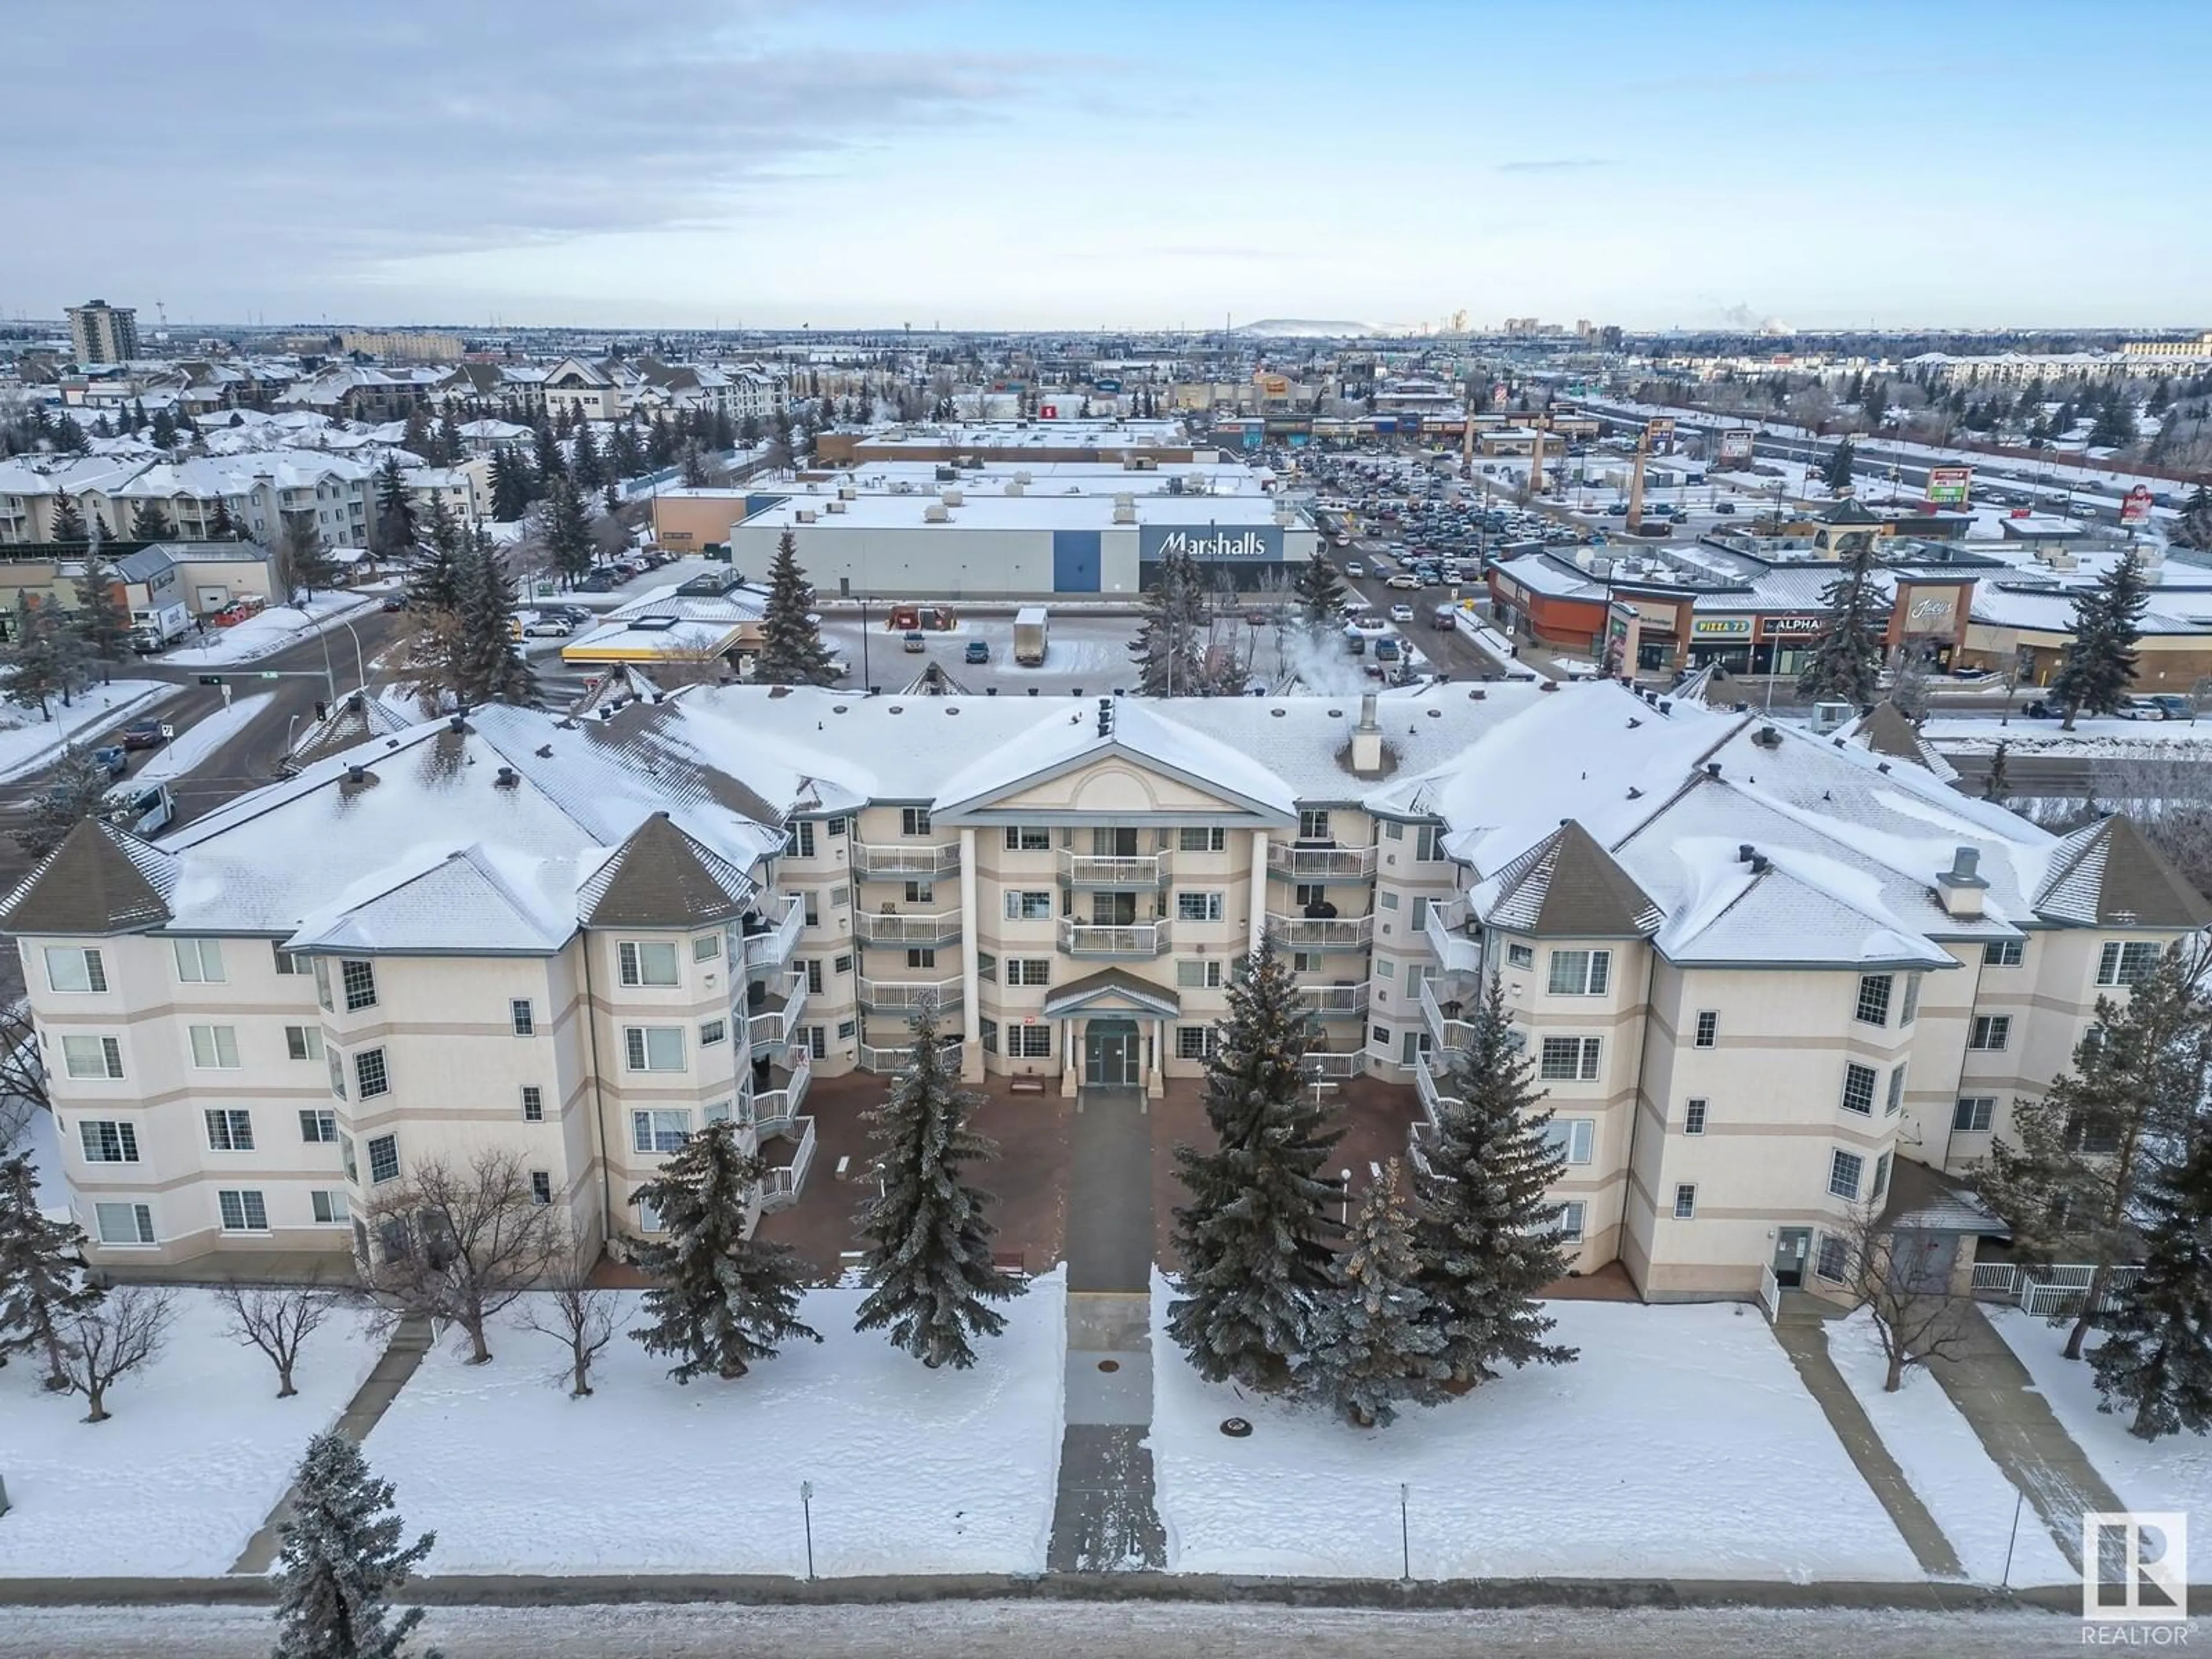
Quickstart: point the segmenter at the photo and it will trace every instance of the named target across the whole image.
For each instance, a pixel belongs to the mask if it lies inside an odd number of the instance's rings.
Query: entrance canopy
[[[1045,1018],[1056,1018],[1078,1014],[1102,1015],[1120,1014],[1159,1018],[1175,1018],[1180,1014],[1180,1000],[1176,991],[1117,969],[1106,969],[1059,988],[1048,995],[1042,1008]]]

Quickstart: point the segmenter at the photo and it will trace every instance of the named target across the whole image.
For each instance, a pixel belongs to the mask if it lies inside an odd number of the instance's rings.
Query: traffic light
[[[199,684],[209,686],[219,686],[224,682],[221,675],[204,674],[198,677]]]

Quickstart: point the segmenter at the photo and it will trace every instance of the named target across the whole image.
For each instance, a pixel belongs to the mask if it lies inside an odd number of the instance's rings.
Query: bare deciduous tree
[[[244,1285],[234,1282],[218,1286],[216,1297],[228,1316],[225,1334],[262,1352],[276,1367],[279,1382],[278,1399],[295,1396],[294,1374],[301,1346],[337,1309],[340,1298],[332,1289],[312,1281],[298,1285]]]
[[[575,1261],[572,1252],[567,1263],[549,1274],[544,1293],[526,1300],[518,1322],[525,1328],[554,1338],[568,1346],[568,1364],[555,1376],[567,1382],[573,1398],[591,1396],[590,1371],[595,1358],[616,1334],[617,1304],[613,1292],[590,1285],[590,1263]]]
[[[2196,746],[2147,742],[2131,746],[2136,751],[2092,763],[2092,792],[2095,800],[2134,819],[2147,838],[2202,891],[2212,891],[2212,767],[2183,754]]]
[[[49,1108],[46,1070],[40,1054],[27,1001],[17,1001],[0,1010],[0,1157],[6,1157],[27,1134],[34,1113]]]
[[[1933,1266],[1924,1255],[1924,1242],[1935,1235],[1894,1228],[1883,1221],[1878,1203],[1861,1206],[1840,1233],[1849,1254],[1841,1289],[1851,1305],[1869,1311],[1885,1358],[1884,1391],[1898,1392],[1909,1369],[1960,1353],[1967,1336],[1966,1300],[1954,1287],[1948,1252]]]
[[[161,1353],[173,1313],[173,1292],[131,1284],[112,1290],[99,1303],[63,1322],[60,1366],[69,1390],[86,1395],[88,1404],[87,1423],[107,1421],[104,1395],[118,1380],[151,1364]]]
[[[553,1272],[566,1245],[556,1208],[535,1200],[530,1177],[518,1154],[482,1148],[461,1168],[438,1158],[414,1164],[404,1184],[372,1206],[368,1218],[379,1256],[369,1279],[393,1311],[457,1323],[471,1339],[470,1364],[485,1364],[493,1357],[485,1338],[489,1322]]]

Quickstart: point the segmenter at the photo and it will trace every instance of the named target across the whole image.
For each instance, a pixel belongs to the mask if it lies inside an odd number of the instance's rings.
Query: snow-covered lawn
[[[1884,1393],[1885,1364],[1871,1318],[1864,1311],[1825,1327],[1831,1357],[1908,1482],[1959,1554],[1969,1580],[1990,1584],[2002,1580],[2018,1510],[2018,1542],[2012,1553],[2009,1581],[2014,1587],[2078,1583],[2078,1574],[2060,1553],[2033,1506],[2019,1506],[2017,1492],[1933,1376],[1923,1369],[1910,1370],[1899,1393]]]
[[[258,660],[316,633],[337,627],[341,619],[350,620],[378,609],[378,598],[348,590],[321,594],[305,605],[274,605],[228,629],[210,629],[204,640],[167,651],[161,660],[177,666],[204,668]]]
[[[2082,716],[2071,733],[2061,731],[2059,721],[2016,719],[2002,725],[1995,714],[1979,716],[1934,716],[1923,725],[1921,734],[1947,754],[1988,754],[2000,740],[2006,744],[2008,757],[2174,758],[2173,744],[2212,744],[2212,714],[2198,720],[2130,720],[2112,717]]]
[[[299,1395],[279,1401],[274,1370],[260,1353],[223,1335],[225,1317],[210,1291],[179,1290],[166,1351],[149,1370],[122,1380],[107,1395],[108,1422],[86,1425],[82,1396],[45,1393],[42,1363],[26,1356],[0,1370],[0,1466],[14,1509],[0,1524],[0,1577],[222,1575],[280,1499],[310,1437],[330,1427],[381,1353],[356,1313],[343,1311],[307,1341],[295,1379]]]
[[[181,687],[165,681],[118,679],[108,685],[93,687],[77,696],[67,708],[56,701],[51,707],[52,719],[41,719],[36,709],[24,709],[11,702],[0,702],[0,781],[15,779],[52,763],[66,743],[91,744],[98,736],[155,702],[177,695]]]
[[[270,692],[235,698],[228,708],[219,709],[180,732],[178,737],[152,755],[135,777],[142,784],[173,780],[195,769],[246,728],[270,700]]]
[[[1463,1398],[1372,1431],[1203,1382],[1165,1336],[1156,1337],[1153,1452],[1172,1571],[1395,1577],[1401,1571],[1400,1485],[1405,1483],[1412,1572],[1418,1577],[1678,1576],[1701,1578],[1911,1580],[1922,1577],[1912,1555],[1846,1455],[1755,1307],[1553,1303],[1557,1339],[1581,1349],[1575,1364],[1513,1372]],[[1249,1438],[1226,1437],[1218,1425],[1235,1415],[1256,1425]],[[1166,1282],[1155,1278],[1154,1332],[1164,1330]]]
[[[409,1528],[438,1532],[428,1570],[447,1574],[705,1571],[803,1575],[807,1566],[800,1485],[811,1480],[815,1569],[823,1577],[890,1572],[1035,1571],[1042,1569],[1051,1523],[1061,1430],[1065,1279],[1055,1273],[1006,1308],[1008,1328],[969,1372],[929,1371],[876,1334],[851,1329],[860,1291],[823,1289],[808,1295],[805,1316],[825,1340],[794,1344],[738,1382],[677,1384],[627,1332],[639,1322],[635,1295],[623,1294],[617,1335],[595,1367],[593,1396],[574,1401],[552,1376],[566,1354],[562,1344],[508,1326],[493,1337],[494,1363],[471,1369],[446,1345],[431,1354],[370,1437],[365,1450],[378,1476],[393,1480]]]
[[[2102,1413],[2088,1362],[2067,1360],[2062,1352],[2067,1330],[2013,1310],[1992,1310],[1992,1323],[2027,1370],[2059,1422],[2124,1503],[2134,1510],[2192,1512],[2190,1557],[2194,1577],[2212,1579],[2212,1437],[2184,1432],[2154,1442],[2139,1441],[2127,1431],[2128,1416]],[[2093,1352],[2097,1340],[2094,1334],[2085,1352]]]

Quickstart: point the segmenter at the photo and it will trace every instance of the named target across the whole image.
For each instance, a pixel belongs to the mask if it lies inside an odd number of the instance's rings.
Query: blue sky
[[[2202,115],[2185,86],[2212,53],[2212,2],[1729,1],[1460,0],[1086,4],[997,0],[553,0],[340,6],[276,0],[115,0],[89,31],[77,0],[12,0],[12,117],[9,191],[40,234],[0,262],[0,311],[48,315],[95,293],[172,317],[799,325],[1194,326],[1274,315],[1401,325],[1526,315],[1689,327],[1772,318],[1801,325],[2203,325],[2212,231]]]

